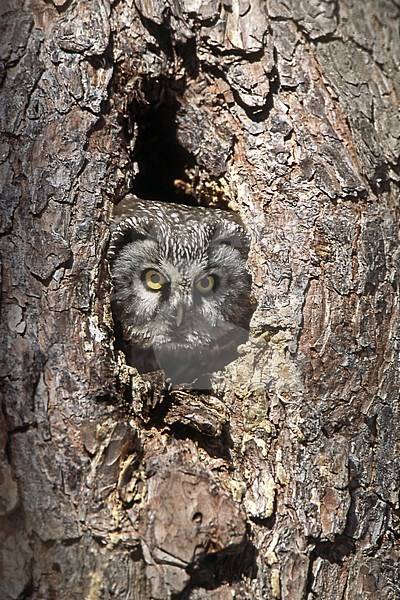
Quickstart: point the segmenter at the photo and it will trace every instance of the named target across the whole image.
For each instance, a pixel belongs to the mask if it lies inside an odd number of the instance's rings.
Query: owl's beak
[[[179,304],[178,307],[176,319],[176,323],[177,327],[180,327],[182,323],[184,314],[183,304]]]

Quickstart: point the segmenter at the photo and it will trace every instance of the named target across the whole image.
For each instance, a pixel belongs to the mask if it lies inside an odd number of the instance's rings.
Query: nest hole
[[[132,119],[136,125],[136,138],[132,154],[132,159],[136,172],[131,190],[138,197],[160,201],[193,205],[197,204],[190,181],[189,173],[195,169],[196,163],[194,156],[179,143],[178,136],[177,113],[180,108],[180,104],[176,97],[176,93],[161,88],[156,96],[153,90],[151,95],[152,99],[147,106],[142,103],[140,107],[132,106]]]

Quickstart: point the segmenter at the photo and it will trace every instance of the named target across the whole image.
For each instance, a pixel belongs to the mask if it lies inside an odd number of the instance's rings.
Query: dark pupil
[[[160,278],[158,274],[155,273],[150,276],[150,278],[152,283],[157,284],[160,282]]]
[[[200,281],[200,283],[201,287],[206,288],[209,286],[209,283],[207,278],[204,278],[204,279]]]

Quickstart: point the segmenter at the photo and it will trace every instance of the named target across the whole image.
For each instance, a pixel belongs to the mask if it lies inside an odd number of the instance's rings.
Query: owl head
[[[120,329],[128,361],[143,370],[163,369],[174,383],[184,382],[191,383],[202,374],[218,370],[236,357],[237,346],[247,340],[247,329],[250,316],[250,279],[245,267],[249,241],[242,225],[231,212],[140,200],[131,195],[126,199],[114,222],[109,253],[113,286],[112,305],[114,319]]]

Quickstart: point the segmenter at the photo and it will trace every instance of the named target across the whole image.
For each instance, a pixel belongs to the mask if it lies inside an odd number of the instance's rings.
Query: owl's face
[[[120,220],[113,236],[115,250],[112,265],[114,292],[112,301],[114,317],[121,325],[124,340],[134,353],[150,352],[156,363],[174,380],[187,380],[205,371],[217,370],[233,358],[238,344],[246,341],[249,316],[249,277],[245,269],[247,239],[243,229],[230,213],[136,200],[129,215]],[[131,362],[136,363],[133,355]]]

